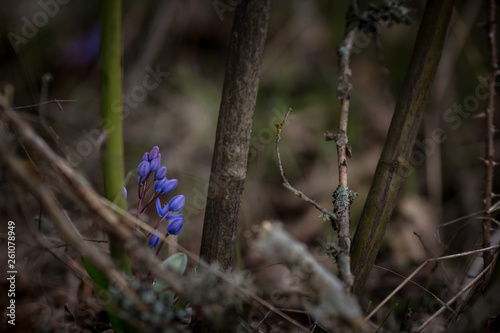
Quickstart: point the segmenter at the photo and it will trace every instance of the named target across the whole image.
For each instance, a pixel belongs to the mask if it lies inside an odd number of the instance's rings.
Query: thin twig
[[[436,261],[437,265],[443,274],[444,282],[449,289],[451,290],[455,290],[451,282],[451,280],[446,270],[443,266],[440,261]],[[420,241],[426,252],[428,252],[433,259],[437,258],[437,256],[432,250],[425,242],[423,238],[420,234],[415,231],[413,233],[415,234]]]
[[[420,332],[433,320],[447,308],[452,304],[464,293],[482,279],[482,278],[490,269],[492,265],[492,263],[491,263],[485,268],[484,268],[482,272],[466,286],[451,299],[437,311],[430,317],[420,326],[419,326],[415,332]]]
[[[340,251],[334,255],[336,259],[339,270],[339,276],[349,290],[355,281],[351,271],[350,252],[351,243],[350,226],[350,208],[355,194],[348,190],[348,173],[347,160],[351,155],[350,148],[348,144],[347,130],[351,87],[349,80],[351,74],[351,70],[349,65],[352,50],[356,35],[358,31],[357,24],[347,24],[348,29],[343,40],[338,47],[339,67],[337,96],[341,104],[338,133],[334,135],[337,148],[339,177],[339,184],[333,195],[333,199],[334,211],[338,218],[332,226],[333,228],[338,230],[338,243]],[[357,16],[358,9],[357,0],[352,0],[347,13],[347,21]]]
[[[287,119],[289,115],[292,110],[290,107],[285,115],[283,120],[280,124],[278,121],[275,125],[277,129],[276,146],[276,153],[281,177],[283,182],[283,186],[290,191],[295,195],[300,198],[312,205],[326,216],[334,220],[336,219],[336,215],[332,212],[327,210],[322,207],[316,202],[308,197],[302,192],[294,188],[289,182],[285,176],[281,160],[279,148],[279,144],[281,137],[281,132],[285,125]]]
[[[42,102],[34,104],[21,106],[17,107],[12,107],[13,110],[15,110],[29,108],[47,104],[56,103],[60,106],[60,103],[66,103],[73,102],[77,102],[77,100],[67,100],[53,99],[53,100]]]
[[[69,243],[83,256],[88,259],[102,272],[130,297],[135,297],[136,293],[130,288],[128,283],[109,258],[108,256],[104,256],[94,248],[87,245],[81,238],[77,231],[73,228],[71,223],[63,213],[52,193],[41,181],[41,180],[31,176],[30,172],[24,163],[18,158],[13,157],[3,144],[0,148],[2,158],[16,179],[20,181],[25,186],[29,188],[42,205],[54,224],[58,229],[66,240]]]
[[[481,210],[459,218],[443,223],[436,226],[436,229],[448,226],[456,223],[461,221],[475,216],[481,214],[485,212],[485,210]]]
[[[490,59],[489,96],[488,106],[486,110],[486,147],[485,166],[486,170],[484,200],[484,204],[486,212],[485,217],[482,222],[483,234],[483,247],[489,246],[491,237],[491,215],[489,212],[492,204],[494,168],[495,165],[494,156],[495,151],[494,146],[494,134],[495,130],[494,125],[495,101],[495,84],[498,73],[496,37],[496,7],[495,0],[488,0],[488,44]],[[492,260],[492,253],[487,252],[483,254],[484,266],[489,266]],[[485,280],[485,285],[488,283]]]
[[[478,253],[500,248],[500,245],[496,246],[493,246],[486,248],[475,250],[465,252],[457,254],[440,257],[436,258],[428,259],[415,269],[406,279],[385,298],[369,315],[365,317],[365,320],[368,320],[403,287],[424,267],[427,263],[442,260],[452,259]]]
[[[438,296],[433,293],[428,289],[416,282],[411,280],[408,281],[408,282],[414,285],[423,290],[427,293],[429,294],[437,300],[441,305],[445,305],[445,302],[441,300]],[[390,269],[378,265],[374,265],[374,267],[384,270],[393,274],[404,279],[406,278],[406,277]],[[453,309],[449,308],[448,310],[452,311],[450,312],[455,312]]]

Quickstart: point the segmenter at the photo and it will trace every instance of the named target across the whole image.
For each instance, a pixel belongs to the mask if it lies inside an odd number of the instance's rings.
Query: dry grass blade
[[[420,332],[433,320],[447,308],[452,304],[464,293],[482,279],[482,278],[490,269],[492,265],[492,263],[489,264],[482,272],[465,287],[444,305],[430,317],[420,326],[419,326],[415,332]],[[489,251],[491,249],[482,249],[485,251]]]
[[[482,249],[474,250],[452,255],[429,259],[425,261],[418,267],[396,288],[376,307],[370,313],[370,314],[365,317],[365,320],[368,320],[385,304],[402,288],[424,267],[427,263],[435,261],[452,259],[460,257],[466,256],[496,249],[500,248],[500,244],[499,246],[494,246]]]

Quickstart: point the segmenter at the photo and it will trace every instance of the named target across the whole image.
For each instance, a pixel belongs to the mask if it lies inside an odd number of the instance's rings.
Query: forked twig
[[[365,321],[369,319],[386,303],[401,289],[428,263],[431,262],[442,260],[452,259],[469,255],[479,253],[496,249],[500,248],[500,244],[496,246],[493,246],[486,248],[475,250],[465,252],[457,254],[440,257],[436,258],[428,259],[425,261],[410,274],[400,285],[396,288],[376,307],[372,311],[369,315],[365,317]],[[449,302],[444,305],[448,304]]]
[[[279,144],[281,137],[281,132],[285,125],[288,117],[292,110],[290,107],[285,115],[282,122],[276,122],[275,127],[277,128],[276,147],[276,153],[281,177],[283,182],[283,186],[290,191],[295,195],[310,204],[323,213],[323,215],[331,219],[332,220],[336,220],[336,215],[332,212],[327,210],[320,205],[316,202],[308,197],[302,192],[294,188],[289,182],[285,176],[281,160],[279,148]]]
[[[488,266],[483,269],[483,271],[466,286],[451,299],[437,311],[430,317],[420,326],[419,326],[415,332],[420,332],[433,320],[447,308],[452,304],[464,293],[482,279],[485,274],[489,271],[492,266],[493,263],[490,263]],[[486,251],[490,251],[485,249],[484,249]]]
[[[416,282],[411,280],[407,281],[414,285],[423,290],[427,293],[431,295],[435,299],[442,305],[446,305],[447,304],[438,297],[438,296],[433,293],[428,289]],[[407,279],[402,275],[388,268],[377,265],[372,265],[375,267],[379,269],[384,270],[388,272],[404,279]],[[447,308],[452,312],[456,313],[455,312],[452,308]]]

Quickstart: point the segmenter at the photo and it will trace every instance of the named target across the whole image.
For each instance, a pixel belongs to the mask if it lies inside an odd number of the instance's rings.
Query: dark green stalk
[[[441,55],[453,6],[453,0],[427,1],[421,24],[407,72],[396,106],[388,134],[360,220],[353,241],[351,253],[352,272],[356,278],[353,289],[356,294],[360,294],[377,255],[390,217],[397,200],[399,190],[402,183],[408,175],[410,158],[425,107]]]
[[[100,75],[101,103],[101,122],[107,131],[107,139],[102,149],[102,166],[104,185],[104,194],[106,198],[115,203],[121,208],[126,210],[126,202],[123,194],[124,172],[124,155],[122,121],[122,108],[121,104],[122,94],[122,53],[121,30],[122,5],[121,0],[103,0],[101,10]],[[111,255],[125,272],[130,273],[131,269],[130,259],[118,246],[119,242],[110,235],[109,240]]]
[[[121,103],[122,95],[122,55],[121,32],[122,0],[103,0],[101,7],[100,65],[101,123],[107,132],[106,142],[103,146],[101,154],[104,190],[105,197],[121,208],[126,210],[126,203],[123,192],[124,174],[124,152],[123,143],[122,116],[123,112]],[[108,237],[111,256],[119,267],[126,273],[131,274],[131,260],[119,245],[121,241],[109,233]],[[131,332],[135,330],[116,315],[114,302],[105,304],[111,322],[115,331],[120,332]],[[104,279],[102,272],[92,268],[85,260],[87,270],[91,276],[98,290],[103,291],[107,290],[109,282]]]

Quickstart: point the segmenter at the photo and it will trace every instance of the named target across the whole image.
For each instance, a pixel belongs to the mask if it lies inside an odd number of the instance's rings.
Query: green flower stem
[[[107,131],[107,140],[102,149],[102,166],[104,182],[104,193],[106,198],[115,203],[121,208],[126,210],[126,203],[123,193],[124,171],[124,154],[123,141],[122,116],[123,112],[121,103],[122,95],[122,57],[121,28],[122,6],[121,0],[103,0],[101,9],[102,17],[101,16],[100,73],[101,103],[101,122]],[[127,273],[131,273],[131,263],[129,257],[118,247],[119,241],[110,235],[109,240],[111,255],[116,261],[119,267]]]
[[[121,25],[122,7],[121,0],[103,0],[101,10],[100,75],[101,101],[101,123],[107,132],[107,140],[102,149],[102,165],[105,197],[126,211],[126,203],[123,192],[124,172],[124,159],[121,100],[122,96],[121,39]],[[119,246],[119,240],[112,235],[108,235],[111,255],[119,267],[126,273],[131,274],[131,260]],[[113,328],[117,332],[135,332],[134,328],[118,316],[115,300],[107,301],[103,299],[103,304],[106,309]],[[105,295],[109,294],[109,283],[104,274],[88,261],[83,258],[84,265],[99,293]]]

